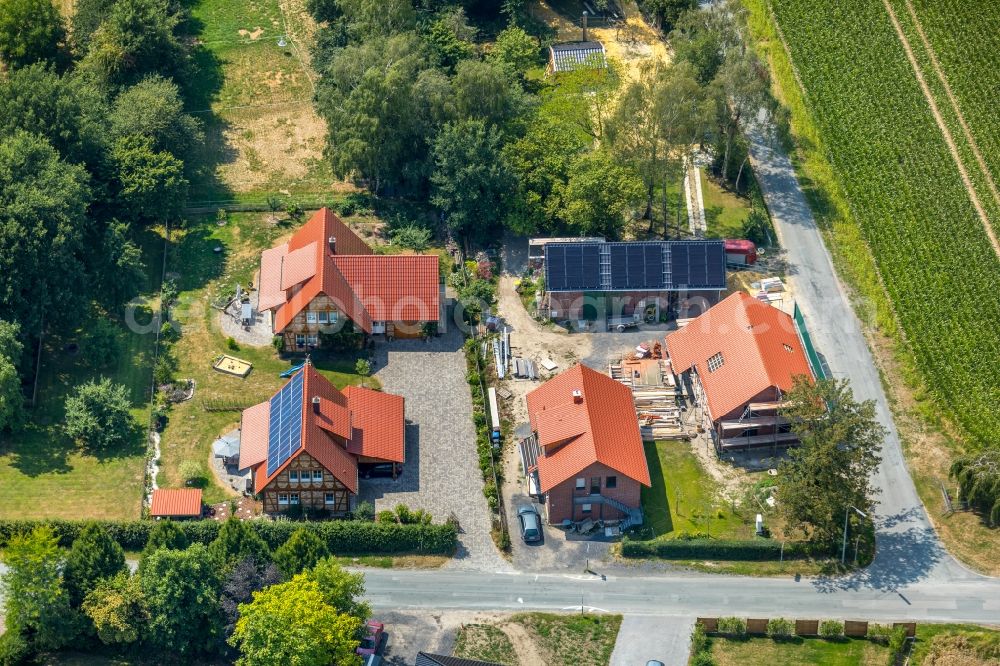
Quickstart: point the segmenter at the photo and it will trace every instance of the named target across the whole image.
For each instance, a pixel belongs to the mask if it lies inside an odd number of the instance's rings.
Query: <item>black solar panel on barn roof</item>
[[[546,288],[550,291],[666,291],[682,289],[725,289],[725,257],[722,241],[653,241],[649,242],[574,243],[549,243],[545,247]]]

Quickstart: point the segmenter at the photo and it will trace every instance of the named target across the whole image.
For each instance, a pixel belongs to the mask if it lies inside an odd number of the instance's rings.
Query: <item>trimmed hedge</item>
[[[621,552],[624,557],[657,557],[665,559],[693,560],[698,559],[740,561],[760,561],[777,560],[782,557],[782,542],[764,539],[742,540],[730,540],[703,538],[687,539],[672,539],[645,541],[637,541],[626,538],[622,543]],[[809,544],[801,542],[785,542],[783,555],[784,559],[799,559],[809,557],[812,553],[813,547]]]
[[[390,524],[356,520],[311,522],[253,520],[247,522],[273,550],[285,543],[296,530],[305,529],[314,533],[324,542],[331,554],[385,554],[396,553],[451,554],[457,545],[457,530],[455,524]],[[63,547],[70,547],[88,521],[50,520],[0,520],[0,547],[5,547],[12,536],[30,533],[38,526],[47,525],[52,528]],[[155,521],[96,521],[126,551],[142,551]],[[175,521],[191,543],[207,544],[216,539],[221,523],[213,520]]]

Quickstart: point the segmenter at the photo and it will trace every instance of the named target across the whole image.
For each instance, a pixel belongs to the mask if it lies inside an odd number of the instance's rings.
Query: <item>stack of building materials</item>
[[[539,378],[537,366],[533,360],[519,357],[512,358],[512,365],[513,373],[516,378],[535,380]]]
[[[609,376],[631,389],[635,405],[641,433],[644,440],[669,439],[684,439],[688,436],[681,419],[681,412],[675,401],[676,391],[675,380],[670,368],[670,361],[665,359],[639,358],[630,357],[609,364]]]

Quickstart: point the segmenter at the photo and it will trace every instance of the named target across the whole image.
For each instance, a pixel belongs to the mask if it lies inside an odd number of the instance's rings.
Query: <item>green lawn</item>
[[[751,638],[736,640],[714,637],[711,641],[711,653],[718,666],[744,666],[752,664],[772,664],[784,666],[883,666],[887,661],[889,653],[888,648],[865,640],[852,640],[830,641],[817,638],[811,639],[796,638],[784,641],[775,641],[769,638]]]
[[[745,197],[740,197],[724,189],[713,179],[708,177],[704,169],[700,171],[707,231],[706,236],[712,238],[743,238],[742,224],[751,211],[750,200]]]
[[[205,411],[204,401],[222,401],[247,405],[267,399],[285,383],[278,373],[302,362],[302,356],[280,355],[271,347],[242,347],[236,351],[228,349],[219,324],[219,312],[208,305],[239,283],[245,284],[251,280],[259,264],[260,250],[273,245],[278,238],[290,234],[294,227],[268,224],[266,213],[231,214],[228,223],[220,227],[213,215],[191,223],[173,239],[174,249],[169,271],[177,273],[180,306],[174,308],[174,318],[181,324],[182,335],[173,347],[179,366],[176,377],[195,379],[197,388],[194,399],[172,407],[161,441],[162,465],[158,483],[165,488],[182,484],[178,469],[183,460],[193,460],[208,468],[212,440],[239,425],[240,411]],[[355,355],[334,355],[318,352],[313,354],[313,361],[320,372],[339,388],[360,382],[362,378],[354,373]],[[253,371],[244,379],[217,372],[211,366],[213,359],[223,352],[253,363]],[[204,493],[207,502],[221,501],[231,493],[211,481]],[[377,387],[377,380],[369,379],[367,385]],[[220,254],[213,251],[216,246],[224,248]]]
[[[645,441],[644,446],[652,484],[650,488],[643,487],[641,498],[647,526],[653,531],[643,536],[674,536],[680,533],[703,532],[717,537],[736,538],[749,538],[753,536],[753,526],[734,513],[730,504],[720,498],[718,485],[705,471],[691,449],[694,444],[678,441],[661,441],[654,443]]]
[[[49,336],[44,341],[37,393],[37,407],[28,409],[26,427],[0,442],[0,517],[7,518],[131,518],[138,517],[141,507],[145,454],[144,441],[140,438],[130,446],[100,457],[89,455],[63,434],[64,401],[75,386],[104,375],[128,387],[134,404],[133,414],[144,427],[149,421],[148,406],[155,335],[151,332],[131,332],[124,325],[124,312],[111,313],[114,322],[122,324],[119,336],[120,352],[116,361],[107,367],[98,367],[90,362],[88,322],[84,321],[77,330],[60,336]],[[164,238],[158,233],[146,230],[135,238],[142,248],[148,274],[144,292],[148,295],[158,290]],[[149,321],[151,310],[138,309],[133,320],[140,324]],[[77,345],[77,351],[67,351],[69,345]]]

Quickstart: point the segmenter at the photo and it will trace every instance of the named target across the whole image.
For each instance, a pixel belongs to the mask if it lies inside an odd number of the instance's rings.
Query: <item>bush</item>
[[[893,666],[897,663],[897,659],[902,653],[904,649],[907,637],[905,627],[902,626],[893,628],[888,639],[888,645],[890,652],[888,663]]]
[[[229,350],[236,351],[240,349],[239,345],[233,337],[228,337],[226,341],[226,345]]]
[[[414,250],[419,252],[425,250],[429,246],[431,235],[431,231],[413,224],[409,224],[393,230],[390,233],[393,243],[402,247]]]
[[[893,630],[891,625],[874,623],[869,623],[867,631],[867,638],[872,641],[881,644],[887,644]]]
[[[700,623],[696,623],[692,634],[691,645],[691,651],[693,655],[707,651],[710,647],[710,640],[707,635],[704,628]]]
[[[772,638],[786,638],[794,635],[795,625],[793,621],[783,618],[771,618],[767,624],[767,635]]]
[[[401,525],[395,522],[395,515],[390,512],[393,516],[393,523],[350,521],[306,522],[255,520],[248,523],[267,544],[272,551],[285,543],[297,529],[305,529],[316,534],[332,554],[368,554],[391,553],[448,554],[453,553],[457,540],[457,530],[454,524],[419,524]],[[39,525],[48,525],[53,529],[62,547],[70,547],[88,522],[52,519],[54,520],[0,520],[0,548],[4,548],[12,536],[29,534]],[[125,551],[143,551],[150,533],[157,523],[153,521],[96,521]],[[195,520],[175,523],[190,543],[210,544],[218,535],[220,523],[210,520]]]
[[[841,638],[844,634],[844,623],[837,620],[825,620],[819,623],[819,635],[826,638]]]
[[[376,518],[376,522],[380,524],[398,524],[397,514],[391,510],[382,510],[377,513]]]
[[[709,652],[702,652],[693,654],[688,666],[717,666],[715,661]]]
[[[186,482],[191,482],[201,480],[205,478],[205,472],[201,464],[192,460],[184,460],[179,466],[179,472],[182,479]]]
[[[375,515],[374,505],[368,501],[362,501],[356,507],[354,513],[354,517],[359,520],[372,521]]]
[[[621,551],[623,557],[656,557],[667,559],[695,560],[699,559],[737,561],[762,561],[779,560],[782,556],[782,546],[780,542],[765,539],[737,540],[711,539],[694,536],[692,538],[643,541],[625,539],[622,544]],[[804,542],[785,542],[783,559],[798,559],[812,556],[813,546]]]
[[[718,633],[738,636],[742,636],[746,635],[747,629],[747,623],[745,619],[737,617],[723,617],[718,619]]]

